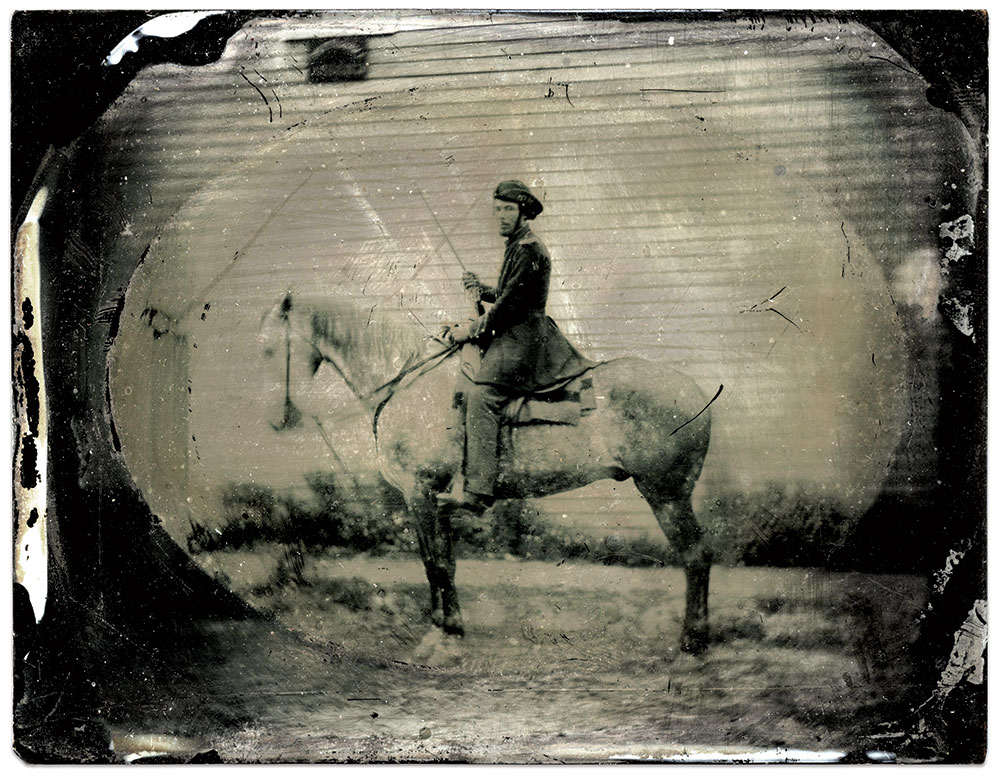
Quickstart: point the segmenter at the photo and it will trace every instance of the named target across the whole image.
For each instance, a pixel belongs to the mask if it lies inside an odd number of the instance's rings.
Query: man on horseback
[[[545,313],[552,263],[546,248],[527,224],[542,212],[543,205],[523,182],[511,180],[500,183],[494,191],[494,211],[500,235],[507,238],[504,257],[496,287],[485,286],[473,272],[464,272],[463,284],[477,301],[489,302],[493,305],[469,324],[452,327],[445,336],[453,343],[475,342],[482,351],[479,372],[466,388],[466,455],[464,488],[457,484],[451,492],[438,495],[439,500],[473,512],[481,512],[494,501],[499,472],[498,459],[499,433],[503,407],[514,397],[546,388],[563,379],[578,374],[593,365],[579,354]]]

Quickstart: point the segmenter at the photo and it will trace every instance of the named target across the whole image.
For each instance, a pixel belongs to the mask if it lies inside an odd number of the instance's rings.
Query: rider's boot
[[[480,515],[493,504],[495,498],[491,495],[476,493],[465,489],[464,477],[457,475],[452,479],[452,490],[437,494],[437,499],[440,504],[467,511],[477,515]]]

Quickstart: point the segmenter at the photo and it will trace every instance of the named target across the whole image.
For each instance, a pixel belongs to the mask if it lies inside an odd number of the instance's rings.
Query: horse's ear
[[[292,298],[290,293],[286,293],[286,295],[282,301],[281,306],[281,313],[286,316],[290,311],[292,307]]]
[[[324,360],[322,353],[316,348],[311,355],[309,363],[309,372],[311,375],[315,375]]]

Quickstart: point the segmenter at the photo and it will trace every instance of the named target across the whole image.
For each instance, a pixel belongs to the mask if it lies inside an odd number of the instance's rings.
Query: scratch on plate
[[[943,275],[948,275],[952,269],[952,265],[959,265],[971,254],[974,245],[975,227],[973,218],[967,213],[956,219],[939,225],[939,234],[944,252],[940,262]],[[975,333],[972,321],[973,305],[954,296],[941,299],[941,309],[956,328],[963,334],[975,341]]]
[[[14,480],[15,507],[17,512],[17,530],[14,563],[15,580],[27,590],[37,622],[41,620],[46,606],[48,573],[47,564],[47,414],[40,314],[36,316],[35,310],[41,297],[40,220],[47,198],[47,189],[43,187],[37,193],[26,218],[17,233],[14,262],[16,303],[20,313],[14,339],[14,380],[17,446],[15,457],[17,475]]]
[[[966,214],[954,220],[940,224],[939,229],[939,235],[945,245],[944,260],[941,265],[946,268],[949,263],[957,262],[971,254],[974,243],[974,220],[970,215]]]
[[[948,694],[964,679],[975,685],[983,684],[984,678],[985,662],[984,658],[987,641],[987,603],[983,600],[978,598],[965,621],[956,634],[953,648],[949,660],[938,681],[936,694],[940,697]]]
[[[965,551],[951,549],[946,560],[944,569],[934,572],[934,593],[939,595],[943,592],[955,568],[965,555]]]

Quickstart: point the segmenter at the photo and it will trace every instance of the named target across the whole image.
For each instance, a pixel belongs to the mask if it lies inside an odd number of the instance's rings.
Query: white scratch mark
[[[204,18],[224,13],[226,11],[203,11],[201,12],[180,12],[161,15],[153,18],[134,30],[113,48],[103,62],[104,66],[113,66],[119,64],[126,53],[138,51],[138,42],[145,37],[154,37],[169,38],[176,37],[191,30]]]
[[[939,235],[944,242],[950,242],[945,251],[943,266],[948,266],[945,262],[954,263],[971,254],[974,243],[974,222],[972,217],[967,213],[956,219],[939,225]]]
[[[949,552],[944,569],[934,572],[934,594],[941,594],[946,586],[955,568],[965,555],[964,551],[953,550]]]
[[[47,189],[43,186],[36,195],[24,222],[18,230],[15,251],[15,303],[22,314],[18,319],[18,331],[30,344],[34,364],[30,363],[23,352],[18,353],[21,357],[20,370],[32,369],[32,376],[38,387],[38,408],[37,427],[32,430],[28,415],[27,398],[21,395],[16,408],[18,428],[23,440],[34,442],[36,453],[34,484],[27,484],[22,479],[23,456],[16,462],[15,497],[18,509],[18,521],[14,562],[14,579],[27,590],[36,621],[41,621],[45,608],[48,590],[47,541],[47,411],[41,331],[42,315],[40,273],[40,219],[47,200]],[[33,309],[32,321],[27,323],[23,310]]]
[[[383,222],[376,209],[365,195],[361,185],[351,174],[346,168],[339,168],[339,171],[351,188],[357,203],[362,209],[368,218],[369,222],[377,228],[383,237],[387,237],[388,233]]]
[[[708,763],[836,763],[847,757],[845,752],[833,750],[814,751],[795,749],[774,748],[769,750],[737,752],[707,750],[702,752],[690,751],[683,754],[669,755],[658,757],[644,757],[636,755],[620,755],[611,757],[611,761],[628,761]]]
[[[964,679],[975,685],[983,684],[985,664],[984,656],[987,643],[987,603],[980,598],[975,603],[963,624],[955,636],[955,642],[947,665],[943,671],[937,685],[936,695],[940,698],[948,694]]]
[[[945,275],[949,273],[951,265],[959,262],[971,255],[974,244],[974,221],[970,215],[966,214],[953,221],[942,223],[939,227],[939,235],[945,247],[944,255],[941,260],[942,271]],[[942,309],[950,320],[961,333],[976,341],[972,323],[972,315],[973,305],[954,298],[942,299]]]

